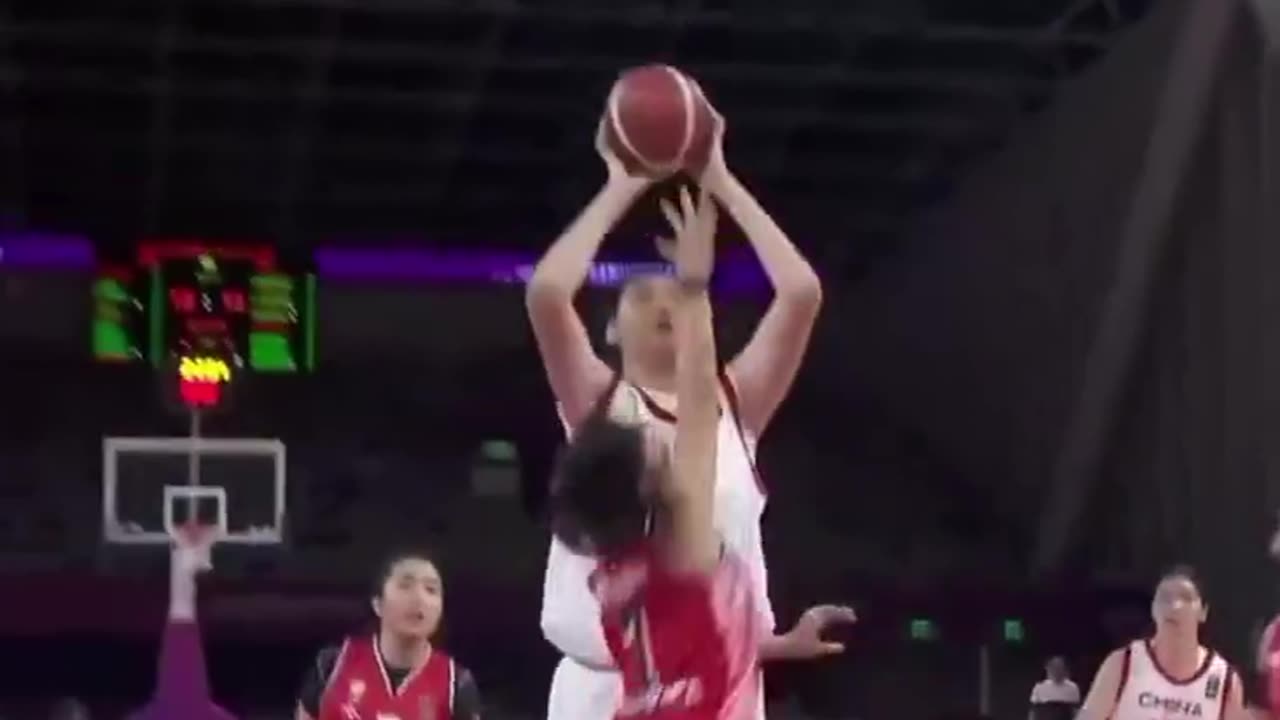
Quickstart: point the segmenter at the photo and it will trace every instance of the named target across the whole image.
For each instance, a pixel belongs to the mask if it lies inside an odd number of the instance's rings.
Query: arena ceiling
[[[0,0],[0,211],[9,225],[86,231],[105,245],[122,245],[139,236],[203,235],[230,238],[269,238],[298,249],[333,239],[442,245],[542,246],[591,194],[602,175],[589,143],[607,88],[621,68],[656,60],[672,62],[695,74],[730,120],[730,161],[810,249],[832,262],[859,262],[893,246],[906,218],[945,195],[967,163],[998,146],[1014,126],[1051,100],[1056,85],[1106,51],[1116,32],[1140,18],[1154,0],[104,0]]]

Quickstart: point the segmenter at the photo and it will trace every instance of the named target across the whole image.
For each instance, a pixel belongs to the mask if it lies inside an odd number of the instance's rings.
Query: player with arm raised
[[[672,319],[678,289],[669,277],[645,276],[630,279],[622,291],[607,339],[620,350],[621,367],[615,372],[597,356],[573,303],[604,237],[650,183],[650,179],[631,176],[603,142],[603,133],[597,135],[597,149],[609,171],[606,184],[539,262],[528,287],[527,307],[541,357],[564,424],[572,435],[598,405],[638,416],[667,434],[679,413],[673,394],[676,347]],[[815,273],[770,217],[727,168],[721,148],[724,119],[717,117],[716,142],[701,181],[740,224],[774,285],[774,299],[750,342],[720,376],[717,474],[714,502],[715,523],[726,542],[749,564],[757,605],[770,632],[774,628],[759,523],[767,499],[754,465],[755,444],[790,387],[804,354],[821,301],[821,286]],[[596,561],[571,553],[553,538],[547,564],[541,622],[545,637],[564,654],[553,679],[548,712],[550,720],[603,720],[612,716],[620,697],[617,676],[599,628],[599,606],[584,584]],[[841,645],[823,641],[821,634],[831,623],[853,621],[850,608],[821,605],[805,612],[790,633],[766,636],[761,649],[763,659],[818,657],[841,651]]]
[[[713,523],[719,416],[719,390],[707,284],[711,267],[716,206],[704,196],[696,211],[686,193],[683,197],[684,220],[673,251],[676,263],[671,325],[677,341],[675,387],[680,410],[673,444],[649,425],[614,419],[602,403],[583,421],[558,460],[552,482],[552,525],[557,538],[573,551],[600,561],[589,583],[601,606],[601,626],[613,661],[620,670],[624,694],[616,717],[674,720],[744,720],[755,716],[761,623],[748,566],[723,545]]]
[[[200,633],[196,618],[196,576],[212,568],[210,553],[216,534],[212,528],[193,525],[175,531],[170,563],[170,601],[167,624],[164,630],[156,685],[152,700],[146,707],[131,716],[131,720],[172,720],[177,717],[186,720],[234,720],[233,716],[213,703],[210,697]]]

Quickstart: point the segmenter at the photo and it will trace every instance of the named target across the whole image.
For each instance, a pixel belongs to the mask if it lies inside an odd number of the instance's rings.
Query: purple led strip
[[[21,233],[0,233],[0,266],[32,268],[46,268],[88,270],[94,265],[94,252],[91,242],[85,237],[68,234],[25,232]]]
[[[322,278],[340,281],[371,282],[409,282],[430,284],[471,283],[525,284],[538,258],[536,254],[487,250],[361,249],[346,247],[328,247],[315,250],[314,256],[317,272]],[[69,234],[24,232],[20,233],[0,233],[0,266],[90,271],[94,266],[94,249],[88,238]],[[768,289],[767,279],[755,258],[747,253],[728,253],[719,257],[715,281],[716,289],[731,294],[757,294]],[[635,274],[670,272],[664,263],[619,261],[594,262],[587,283],[595,287],[617,287]]]
[[[525,284],[539,256],[531,253],[413,249],[372,250],[351,248],[327,247],[315,251],[316,270],[322,278],[352,281],[412,281],[429,283],[482,282],[505,284]],[[756,294],[769,289],[768,281],[755,257],[739,253],[718,259],[715,283],[717,289],[732,294]],[[619,261],[595,261],[588,276],[588,285],[595,287],[617,287],[636,274],[671,272],[668,265],[658,262]]]

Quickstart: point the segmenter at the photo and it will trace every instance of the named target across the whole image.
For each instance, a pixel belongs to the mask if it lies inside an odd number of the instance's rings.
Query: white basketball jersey
[[[767,500],[754,465],[755,440],[742,430],[735,411],[737,403],[726,381],[722,397],[723,410],[718,428],[714,523],[727,545],[748,564],[766,631],[772,631],[776,625],[769,598],[760,522]],[[595,567],[594,561],[574,555],[553,537],[545,578],[542,616],[544,634],[564,653],[590,665],[598,665],[610,658],[600,626],[598,603],[588,590],[588,577]],[[610,415],[618,419],[653,424],[660,429],[668,428],[674,438],[676,408],[657,402],[651,394],[624,381],[617,384],[610,402]],[[563,625],[570,623],[586,625],[571,632]],[[553,623],[561,625],[557,630],[548,625]]]
[[[1203,659],[1196,673],[1188,680],[1180,682],[1171,677],[1157,662],[1148,640],[1139,640],[1130,644],[1125,650],[1124,672],[1115,710],[1109,720],[1222,720],[1225,709],[1225,698],[1230,688],[1233,674],[1228,663],[1215,652],[1206,648],[1201,649]]]

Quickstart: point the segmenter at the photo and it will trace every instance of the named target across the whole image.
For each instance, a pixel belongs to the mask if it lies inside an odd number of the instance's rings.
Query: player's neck
[[[386,630],[379,632],[379,650],[386,665],[397,668],[413,668],[418,666],[429,657],[432,649],[429,641],[425,639],[400,637]]]
[[[649,363],[623,358],[623,376],[628,382],[646,389],[667,393],[675,393],[675,386],[674,367],[667,367],[654,363]]]
[[[1156,633],[1151,643],[1152,651],[1158,663],[1164,670],[1177,679],[1189,678],[1199,669],[1201,649],[1197,634],[1177,633]]]

